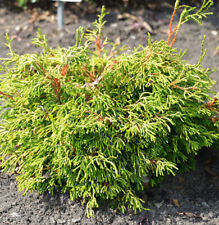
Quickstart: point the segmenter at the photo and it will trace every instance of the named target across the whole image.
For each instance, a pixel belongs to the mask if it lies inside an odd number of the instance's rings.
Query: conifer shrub
[[[182,60],[183,52],[172,47],[176,39],[179,28],[185,22],[191,19],[201,23],[201,19],[209,14],[205,11],[210,7],[213,1],[204,1],[200,10],[184,6],[177,26],[172,29],[172,23],[176,10],[181,7],[178,0],[170,22],[168,41],[156,41],[152,43],[148,34],[148,46],[138,46],[131,54],[127,54],[124,48],[108,42],[102,35],[105,11],[104,7],[98,20],[94,22],[94,29],[89,31],[79,28],[76,33],[76,44],[68,48],[58,47],[54,49],[49,47],[45,35],[39,33],[32,43],[42,48],[42,53],[19,55],[11,49],[11,39],[6,35],[7,45],[10,51],[8,58],[1,59],[3,63],[1,70],[0,97],[2,102],[0,128],[0,154],[2,172],[17,172],[18,189],[25,192],[36,190],[40,193],[47,191],[51,193],[58,190],[69,193],[72,200],[79,198],[86,202],[88,215],[93,215],[93,209],[99,206],[102,201],[109,200],[114,204],[124,213],[127,207],[137,210],[143,209],[142,200],[138,195],[144,188],[144,178],[150,178],[151,185],[156,184],[161,177],[191,168],[194,162],[195,156],[202,147],[209,147],[218,137],[218,95],[212,98],[208,95],[214,82],[209,77],[211,70],[202,67],[201,62],[205,54],[202,41],[200,60],[194,65]]]

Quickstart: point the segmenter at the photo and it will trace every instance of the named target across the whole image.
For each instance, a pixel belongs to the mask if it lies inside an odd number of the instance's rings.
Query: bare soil
[[[130,209],[124,216],[104,205],[97,209],[95,218],[86,219],[85,206],[81,206],[80,201],[71,202],[68,195],[56,193],[53,197],[47,194],[39,195],[35,192],[23,195],[17,191],[15,175],[5,174],[0,173],[0,225],[12,224],[27,225],[50,225],[62,224],[71,225],[76,224],[105,225],[109,224],[118,225],[158,225],[179,224],[194,225],[215,225],[219,224],[219,150],[219,146],[216,145],[210,149],[203,149],[197,157],[197,165],[196,170],[173,177],[167,177],[159,187],[151,188],[142,193],[142,197],[145,201],[145,207],[151,210],[134,214]],[[85,2],[77,4],[73,3],[66,4],[65,17],[65,24],[62,30],[57,30],[56,12],[54,6],[44,9],[40,8],[30,9],[23,11],[12,9],[1,4],[0,9],[0,57],[5,57],[8,51],[4,44],[4,35],[7,31],[14,38],[13,47],[18,54],[29,53],[39,51],[36,47],[31,45],[31,39],[35,37],[39,27],[46,34],[49,44],[53,47],[57,46],[66,47],[74,45],[76,28],[80,26],[90,28],[97,15],[100,11],[100,7]],[[167,39],[168,24],[174,5],[167,3],[159,3],[155,2],[137,7],[108,7],[107,23],[103,33],[111,40],[128,46],[132,49],[140,44],[146,45],[148,31],[152,32],[152,40]],[[203,62],[203,67],[219,69],[219,53],[215,50],[219,43],[219,2],[212,9],[214,15],[208,17],[201,26],[191,23],[184,24],[180,32],[175,47],[182,49],[188,49],[185,59],[192,63],[198,62],[200,54],[200,48],[203,35],[207,35],[205,46],[208,50],[207,54]],[[215,71],[211,76],[217,83],[212,90],[219,91],[219,72]]]

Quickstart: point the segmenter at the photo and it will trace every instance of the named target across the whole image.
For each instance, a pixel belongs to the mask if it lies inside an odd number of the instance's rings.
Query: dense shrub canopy
[[[115,45],[110,45],[107,40],[103,40],[101,34],[104,10],[94,25],[97,29],[84,33],[83,27],[77,30],[77,40],[75,46],[67,48],[59,48],[53,49],[48,46],[45,36],[40,33],[32,42],[44,49],[40,54],[30,54],[18,55],[11,49],[10,40],[7,36],[8,46],[10,50],[9,58],[4,59],[3,73],[0,85],[2,105],[0,136],[1,141],[0,146],[3,171],[16,170],[19,190],[27,191],[37,189],[40,193],[47,190],[51,193],[57,189],[70,192],[71,199],[81,198],[87,201],[88,214],[92,215],[92,208],[97,207],[99,200],[112,199],[121,211],[125,211],[126,206],[136,209],[142,209],[141,200],[136,194],[143,189],[143,179],[148,176],[152,185],[158,178],[170,173],[174,174],[179,169],[186,169],[191,167],[195,156],[202,147],[211,145],[213,141],[218,139],[218,121],[213,117],[217,116],[218,104],[217,96],[213,99],[208,95],[214,82],[208,77],[211,71],[201,66],[203,51],[199,62],[194,65],[189,64],[182,59],[183,54],[170,46],[164,41],[158,41],[151,43],[149,34],[147,47],[139,46],[129,55]]]

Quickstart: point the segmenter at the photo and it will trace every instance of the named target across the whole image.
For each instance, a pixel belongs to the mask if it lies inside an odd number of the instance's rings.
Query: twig
[[[168,46],[172,47],[176,40],[177,35],[179,30],[179,26],[177,25],[174,30],[173,33],[174,34],[175,33],[174,37],[170,45]]]
[[[0,91],[0,94],[9,98],[13,100],[14,100],[14,98]]]
[[[219,120],[219,117],[213,117],[209,118],[211,119],[213,123],[214,123]]]
[[[206,106],[207,108],[211,108],[215,103],[218,99],[216,96],[212,101],[213,102],[208,103]]]
[[[61,75],[64,76],[67,74],[68,70],[68,64],[67,64],[63,66],[62,70]]]
[[[99,83],[102,78],[102,76],[98,77],[94,82],[90,83],[86,83],[80,88],[90,87],[94,88],[95,86],[99,84]]]
[[[173,12],[171,18],[169,25],[169,34],[167,42],[167,45],[169,45],[170,40],[174,32],[172,32],[172,24],[175,14],[177,10],[177,8],[175,7]]]
[[[100,56],[103,46],[103,43],[101,39],[101,35],[99,33],[98,36],[95,42],[97,49],[98,56]]]
[[[88,72],[88,70],[85,64],[83,68],[83,69],[86,73],[86,74],[91,80],[93,83],[95,80],[95,73],[94,70],[92,74],[89,70]]]
[[[199,90],[195,87],[187,87],[187,88],[176,85],[174,85],[173,88],[177,88],[183,90]]]

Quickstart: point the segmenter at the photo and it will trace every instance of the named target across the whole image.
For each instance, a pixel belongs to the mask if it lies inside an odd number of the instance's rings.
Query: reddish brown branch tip
[[[213,105],[217,102],[215,101],[218,101],[218,99],[216,96],[212,101],[212,102],[209,103],[205,106],[208,108],[212,108],[210,107],[215,106]]]
[[[0,94],[9,98],[13,100],[15,99],[11,96],[0,91]]]
[[[170,40],[173,34],[172,29],[172,25],[173,21],[177,8],[174,8],[174,10],[171,17],[169,25],[169,34],[167,42],[168,46],[170,41]]]
[[[61,75],[64,76],[67,74],[68,70],[68,64],[67,64],[63,66],[62,70]]]
[[[170,20],[169,27],[169,33],[167,41],[167,46],[168,44],[171,48],[172,47],[176,40],[177,35],[179,30],[179,25],[178,23],[172,32],[172,26],[173,20],[175,16],[177,9],[176,7],[175,7]],[[172,37],[173,37],[173,39],[171,43],[170,42],[170,41]],[[172,36],[174,35],[174,37]]]
[[[199,90],[195,87],[189,87],[185,88],[187,87],[183,87],[176,85],[174,85],[173,88],[177,88],[181,90]]]
[[[103,47],[103,43],[101,39],[101,35],[99,34],[95,42],[97,49],[97,53],[99,57],[100,55]]]

